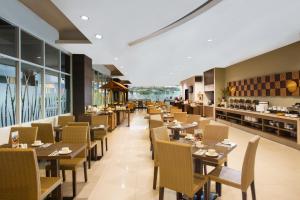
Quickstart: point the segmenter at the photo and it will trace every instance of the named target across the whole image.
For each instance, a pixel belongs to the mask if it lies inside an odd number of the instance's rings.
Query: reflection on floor
[[[101,199],[106,200],[158,200],[158,190],[152,190],[153,170],[153,165],[149,148],[149,143],[147,127],[147,122],[144,118],[145,112],[138,111],[132,115],[131,127],[129,128],[125,125],[118,128],[109,135],[109,150],[101,161],[93,163],[92,168],[88,173],[89,177],[88,183],[84,184],[82,169],[78,169],[78,181],[81,181],[78,187],[78,194],[76,199],[81,200],[97,200]],[[300,196],[300,152],[290,148],[262,138],[258,148],[256,164],[256,188],[258,200],[297,200]],[[230,139],[239,145],[229,156],[229,166],[237,169],[241,169],[243,158],[248,140],[254,135],[230,127]],[[241,200],[241,191],[229,187],[223,186],[223,196],[218,199],[227,200]],[[67,181],[64,185],[64,195],[71,195],[71,174],[67,173]],[[176,196],[174,191],[165,190],[165,200],[175,200]],[[251,193],[249,189],[248,199],[251,199]]]

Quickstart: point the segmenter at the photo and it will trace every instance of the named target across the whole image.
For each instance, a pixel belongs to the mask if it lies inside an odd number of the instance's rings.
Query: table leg
[[[55,141],[58,142],[60,141],[60,131],[56,131],[55,134]]]
[[[59,169],[59,160],[57,159],[53,160],[50,161],[51,165],[51,176],[54,177],[58,177],[60,176]],[[52,192],[52,195],[53,199],[57,199],[61,200],[62,198],[62,196],[61,187],[58,188]]]
[[[128,112],[128,127],[130,127],[130,109]]]

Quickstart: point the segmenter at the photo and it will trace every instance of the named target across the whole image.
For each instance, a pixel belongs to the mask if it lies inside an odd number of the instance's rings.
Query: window
[[[13,26],[5,21],[0,19],[0,53],[1,53],[14,57],[18,56],[17,55],[17,45],[18,45],[17,41],[18,35],[18,31],[17,27]]]
[[[16,123],[16,64],[18,64],[14,61],[0,57],[0,89],[1,93],[0,100],[0,127],[8,126],[13,125]]]
[[[46,67],[52,68],[58,70],[59,70],[59,57],[60,55],[59,50],[58,50],[55,48],[47,44],[45,46],[45,63]]]
[[[58,115],[58,105],[59,107],[58,100],[59,100],[58,91],[59,86],[58,79],[58,73],[57,73],[50,71],[46,71],[45,78],[45,107],[46,117],[51,117],[57,115]]]
[[[70,56],[64,53],[61,53],[61,71],[63,72],[70,73]]]
[[[42,69],[37,67],[31,66],[27,64],[22,63],[21,68],[21,122],[27,122],[37,120],[41,118],[42,116]]]
[[[70,97],[71,99],[70,90],[70,76],[61,74],[61,79],[61,113],[69,113],[70,111]]]
[[[43,43],[42,41],[23,31],[21,31],[21,57],[22,59],[36,64],[43,65]]]

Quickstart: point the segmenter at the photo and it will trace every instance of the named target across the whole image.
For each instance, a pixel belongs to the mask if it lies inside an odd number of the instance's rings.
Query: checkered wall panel
[[[235,87],[235,93],[229,95],[233,96],[252,96],[256,97],[260,96],[264,97],[269,96],[300,96],[300,71],[295,71],[297,72],[288,72],[280,73],[252,78],[236,81],[229,82],[228,84],[228,88]],[[286,82],[290,80],[294,80],[297,84],[297,90],[291,94],[288,90],[286,86]]]

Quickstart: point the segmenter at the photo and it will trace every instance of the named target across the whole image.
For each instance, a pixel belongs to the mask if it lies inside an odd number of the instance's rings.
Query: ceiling
[[[300,0],[272,0],[224,0],[195,18],[165,33],[130,47],[128,43],[152,33],[177,20],[193,10],[207,0],[151,0],[125,0],[121,1],[113,0],[51,0],[89,40],[93,44],[60,44],[66,49],[73,53],[84,53],[93,59],[93,64],[101,64],[110,63],[116,65],[125,76],[121,79],[129,79],[134,86],[167,86],[179,84],[180,81],[194,75],[202,74],[206,70],[213,67],[224,67],[286,45],[298,41],[300,37]],[[81,20],[80,15],[85,15],[89,17],[88,21]],[[101,34],[104,38],[100,40],[95,38],[95,34]]]

